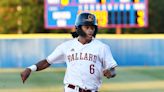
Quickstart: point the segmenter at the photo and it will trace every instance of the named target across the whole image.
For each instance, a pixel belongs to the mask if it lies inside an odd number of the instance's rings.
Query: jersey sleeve
[[[117,66],[117,64],[113,57],[109,46],[105,45],[101,51],[101,58],[103,65],[104,70],[105,69],[109,69]]]
[[[56,49],[45,59],[47,60],[49,64],[58,63],[64,63],[65,62],[65,58],[63,50],[64,49],[62,45],[57,46]]]

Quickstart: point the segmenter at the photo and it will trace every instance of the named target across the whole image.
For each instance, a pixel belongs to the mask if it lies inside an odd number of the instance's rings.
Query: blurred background
[[[109,79],[103,78],[103,83],[100,92],[164,92],[164,54],[163,56],[164,48],[164,32],[163,28],[164,24],[164,6],[163,8],[164,2],[163,0],[0,0],[0,92],[28,92],[32,91],[39,92],[63,92],[63,81],[66,65],[67,64],[56,64],[49,68],[40,72],[32,73],[32,74],[25,84],[22,84],[20,76],[20,73],[24,68],[36,63],[40,60],[45,58],[60,44],[68,40],[72,39],[70,32],[75,32],[74,26],[76,15],[82,12],[90,12],[96,15],[99,27],[99,30],[96,38],[100,40],[110,46],[114,59],[118,62],[117,74],[117,78]]]

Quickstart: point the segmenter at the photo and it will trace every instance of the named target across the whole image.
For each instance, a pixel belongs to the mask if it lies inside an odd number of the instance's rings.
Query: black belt
[[[87,90],[80,88],[79,87],[79,92],[92,92],[92,90]],[[77,87],[71,84],[69,84],[68,87],[72,89],[76,89],[74,88]],[[97,92],[99,91],[94,91]]]

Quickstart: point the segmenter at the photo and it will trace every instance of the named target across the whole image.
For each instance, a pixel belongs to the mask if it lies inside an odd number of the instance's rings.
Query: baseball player
[[[114,60],[110,50],[109,46],[103,43],[96,39],[95,38],[96,34],[98,30],[97,23],[95,15],[94,15],[90,13],[82,13],[77,16],[75,24],[76,30],[72,35],[74,39],[67,41],[56,47],[56,48],[47,58],[42,60],[36,64],[26,68],[21,74],[21,77],[24,84],[25,81],[29,76],[32,71],[39,71],[44,69],[50,66],[51,64],[56,63],[61,63],[65,62],[67,65],[67,67],[64,79],[64,86],[65,92],[98,92],[98,90],[101,84],[103,75],[108,78],[112,78],[116,75],[115,70],[115,68],[117,65],[116,61]]]

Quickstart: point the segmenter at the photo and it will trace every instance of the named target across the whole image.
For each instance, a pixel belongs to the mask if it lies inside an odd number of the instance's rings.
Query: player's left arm
[[[114,66],[113,68],[107,69],[106,68],[103,72],[103,75],[107,78],[112,78],[116,76],[116,71]]]
[[[103,75],[108,78],[112,78],[116,76],[116,70],[117,64],[113,57],[109,46],[105,45],[102,51],[103,55],[102,53],[103,59],[103,67],[104,65]]]

